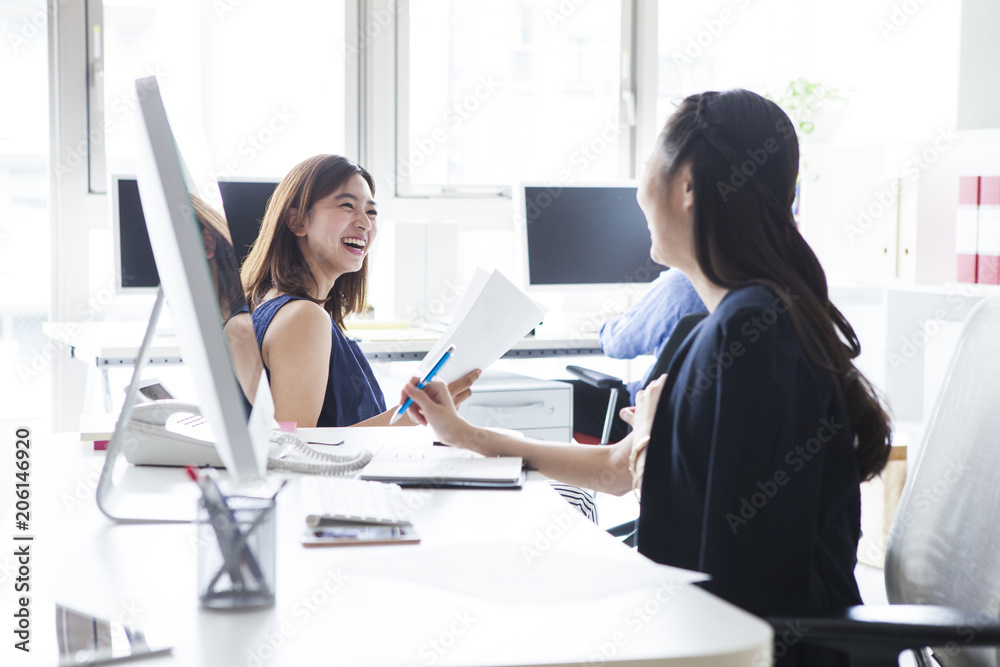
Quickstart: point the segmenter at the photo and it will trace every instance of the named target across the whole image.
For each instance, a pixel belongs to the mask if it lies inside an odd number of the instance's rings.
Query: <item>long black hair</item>
[[[710,282],[726,288],[763,283],[785,302],[797,339],[811,361],[837,378],[856,440],[856,454],[861,478],[867,481],[880,473],[889,458],[892,435],[888,416],[874,388],[852,363],[860,352],[860,344],[853,328],[829,299],[826,276],[815,253],[800,234],[792,214],[800,154],[794,127],[785,113],[774,103],[745,89],[722,92],[707,92],[686,98],[667,123],[658,140],[664,155],[664,182],[669,182],[685,164],[690,164],[693,184],[693,234],[696,257],[700,270]]]

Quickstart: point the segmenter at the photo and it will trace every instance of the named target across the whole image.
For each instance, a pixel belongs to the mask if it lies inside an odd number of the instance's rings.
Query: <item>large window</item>
[[[91,179],[91,190],[102,191],[109,173],[134,172],[137,110],[134,79],[156,73],[169,110],[201,124],[206,135],[214,167],[222,178],[282,177],[296,163],[311,155],[324,152],[345,154],[345,58],[349,48],[345,36],[345,1],[261,0],[250,2],[175,0],[166,3],[149,0],[104,0],[103,7],[104,114],[105,146],[91,144],[92,151],[106,149],[107,173]]]
[[[0,379],[0,416],[21,419],[48,419],[51,359],[54,352],[41,332],[49,302],[49,247],[48,112],[46,6],[45,0],[21,1],[0,0],[0,90],[7,91],[5,103],[0,106]]]
[[[500,193],[518,180],[611,181],[626,175],[628,160],[620,152],[629,142],[629,129],[621,117],[622,62],[629,62],[621,41],[622,3],[618,1],[579,3],[526,0],[497,0],[489,3],[452,0],[411,0],[400,14],[397,59],[397,194]]]
[[[845,0],[836,4],[796,0],[709,0],[699,3],[658,0],[657,121],[661,126],[681,98],[696,92],[741,87],[769,96],[780,104],[798,126],[801,151],[799,213],[800,228],[830,273],[860,277],[901,275],[900,264],[915,250],[900,237],[901,228],[916,228],[916,209],[901,202],[915,199],[918,177],[931,171],[941,149],[933,149],[931,162],[921,158],[929,143],[947,147],[954,143],[960,3],[926,3],[902,13],[896,0]]]

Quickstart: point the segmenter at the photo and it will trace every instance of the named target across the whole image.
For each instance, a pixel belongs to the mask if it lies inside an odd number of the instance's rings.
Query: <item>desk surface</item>
[[[145,329],[145,322],[53,322],[43,324],[43,332],[51,338],[72,346],[76,356],[94,359],[99,366],[132,365]],[[356,329],[348,332],[359,339],[359,346],[369,359],[387,361],[421,360],[440,336],[440,332],[419,328],[391,328],[387,329]],[[574,333],[562,331],[557,335],[527,336],[515,345],[503,358],[585,355],[602,355],[597,333]],[[180,346],[175,336],[170,333],[154,337],[151,353],[153,363],[179,363],[181,356]]]
[[[196,596],[195,530],[191,525],[115,525],[98,513],[92,497],[102,457],[88,452],[73,438],[61,437],[33,445],[32,594],[105,617],[137,621],[152,642],[161,637],[174,647],[172,656],[149,659],[142,664],[198,666],[422,665],[661,664],[737,665],[768,664],[772,632],[765,623],[694,586],[655,583],[648,579],[609,591],[598,591],[606,580],[624,581],[649,563],[571,511],[541,477],[532,478],[522,491],[428,491],[414,521],[424,543],[415,546],[302,548],[297,539],[302,521],[296,484],[282,492],[278,509],[277,602],[272,609],[228,614],[200,610]],[[34,618],[35,640],[54,635],[52,618]],[[543,567],[569,563],[548,571],[543,585],[529,584],[534,567]],[[9,620],[10,595],[0,596],[0,615]],[[1,657],[2,664],[35,665],[18,652],[13,662]],[[0,656],[10,654],[11,640],[0,646]],[[598,571],[573,572],[581,563]],[[462,578],[456,572],[464,569],[478,576]],[[477,553],[483,562],[469,563]],[[475,572],[487,562],[489,571]]]

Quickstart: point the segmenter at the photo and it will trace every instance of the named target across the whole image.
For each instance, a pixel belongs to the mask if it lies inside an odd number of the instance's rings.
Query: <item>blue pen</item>
[[[455,346],[451,344],[438,361],[417,386],[420,389],[424,389],[440,370],[455,351]],[[395,424],[407,410],[412,403],[412,398],[407,398],[398,408],[390,420],[390,425]]]

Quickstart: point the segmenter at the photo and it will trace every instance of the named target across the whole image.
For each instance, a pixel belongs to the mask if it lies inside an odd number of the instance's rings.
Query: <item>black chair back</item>
[[[646,384],[666,373],[672,360],[680,346],[697,324],[709,315],[706,311],[688,314],[679,320],[648,377]]]

